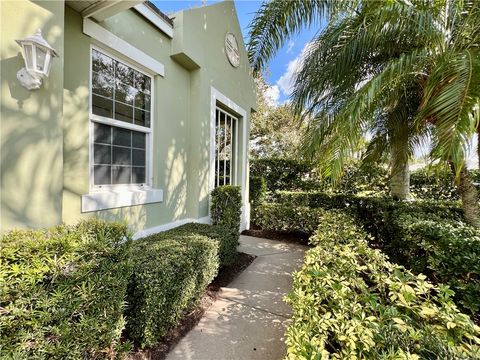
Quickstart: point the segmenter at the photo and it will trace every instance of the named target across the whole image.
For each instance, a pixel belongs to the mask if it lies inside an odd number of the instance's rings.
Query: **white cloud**
[[[273,85],[267,87],[264,93],[265,98],[268,105],[273,106],[277,106],[280,96],[280,90],[278,86],[279,85]]]
[[[276,83],[284,96],[288,97],[292,92],[294,83],[294,79],[296,72],[300,69],[302,64],[303,58],[310,45],[310,42],[307,42],[301,52],[292,60],[288,63],[287,68],[284,74],[278,79]]]
[[[287,54],[291,53],[292,50],[295,44],[296,43],[292,40],[289,40],[288,45],[287,43],[287,48],[286,52]]]

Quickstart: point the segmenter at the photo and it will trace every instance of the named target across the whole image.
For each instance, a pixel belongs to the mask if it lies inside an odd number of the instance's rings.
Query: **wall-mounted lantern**
[[[15,40],[22,48],[22,53],[25,63],[25,68],[23,68],[17,72],[17,79],[20,81],[21,85],[30,90],[38,89],[42,84],[42,80],[44,77],[48,77],[51,65],[52,58],[58,56],[55,51],[42,36],[40,28],[36,34],[20,40]]]

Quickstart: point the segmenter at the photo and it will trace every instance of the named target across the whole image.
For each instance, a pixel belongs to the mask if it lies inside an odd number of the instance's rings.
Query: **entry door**
[[[238,153],[238,118],[224,110],[217,107],[216,110],[216,122],[215,155],[215,187],[222,185],[235,185],[238,183],[236,178],[238,169],[237,165]]]

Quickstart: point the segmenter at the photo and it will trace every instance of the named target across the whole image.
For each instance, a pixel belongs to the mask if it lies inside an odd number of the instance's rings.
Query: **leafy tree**
[[[251,144],[250,148],[251,154],[254,158],[265,157],[279,157],[294,158],[299,156],[299,147],[303,130],[302,124],[297,121],[297,117],[288,103],[281,105],[272,104],[266,96],[268,86],[260,75],[256,79],[258,103],[257,112],[253,114],[251,121],[250,138]]]
[[[329,21],[327,27],[313,39],[304,58],[303,65],[296,77],[292,101],[297,112],[304,112],[310,119],[304,151],[320,160],[325,174],[336,178],[341,174],[345,160],[367,130],[374,135],[365,159],[373,159],[378,155],[390,149],[392,168],[392,193],[403,197],[408,186],[408,159],[414,149],[428,137],[433,139],[432,157],[449,163],[457,176],[466,219],[474,226],[480,227],[480,215],[477,198],[464,163],[467,144],[477,127],[480,115],[480,58],[479,54],[480,30],[480,3],[474,0],[405,1],[401,0],[369,1],[333,1],[327,0],[305,1],[286,1],[275,0],[264,3],[252,22],[249,54],[255,69],[260,70],[289,37],[302,27],[318,23],[323,17]]]

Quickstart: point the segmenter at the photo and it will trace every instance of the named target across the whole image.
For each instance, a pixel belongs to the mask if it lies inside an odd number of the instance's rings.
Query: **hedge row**
[[[267,230],[313,233],[318,225],[326,210],[333,209],[347,210],[354,215],[357,220],[373,237],[371,245],[381,248],[394,262],[403,265],[417,273],[427,274],[432,281],[448,285],[455,290],[455,300],[465,312],[478,316],[480,309],[480,232],[462,222],[462,211],[457,202],[447,201],[432,201],[398,202],[391,199],[328,194],[320,192],[277,192],[277,203],[264,204],[256,208],[252,216],[253,224]]]
[[[125,225],[90,220],[74,226],[58,226],[48,230],[34,231],[14,231],[2,236],[0,251],[0,358],[5,359],[93,359],[111,357],[123,350],[119,339],[124,326],[123,310],[127,285],[131,274],[130,249],[130,236]]]
[[[213,231],[214,235],[209,237],[208,224],[204,227],[197,224],[188,224],[183,227],[160,233],[133,242],[133,255],[134,269],[128,290],[126,316],[128,321],[126,327],[128,336],[142,347],[154,345],[161,336],[165,335],[169,328],[176,324],[184,313],[196,305],[206,287],[213,279],[219,269],[219,243],[217,239],[218,232]]]
[[[212,195],[212,214],[216,225],[190,224],[132,242],[125,225],[94,220],[82,222],[75,226],[61,226],[39,231],[13,231],[2,236],[0,251],[0,359],[94,359],[118,357],[131,348],[131,340],[141,346],[153,345],[182,315],[196,304],[206,287],[216,274],[220,265],[227,266],[234,262],[239,235],[241,196],[237,187],[217,188]]]
[[[480,357],[480,328],[474,325],[468,316],[459,312],[451,299],[452,291],[443,286],[435,286],[428,282],[424,275],[415,275],[400,266],[390,263],[383,253],[368,246],[365,233],[354,224],[354,220],[342,213],[326,212],[320,222],[320,227],[310,241],[315,247],[307,252],[302,270],[294,274],[293,291],[286,297],[293,309],[293,318],[287,332],[288,359],[323,359],[332,358],[365,359],[468,359]]]

